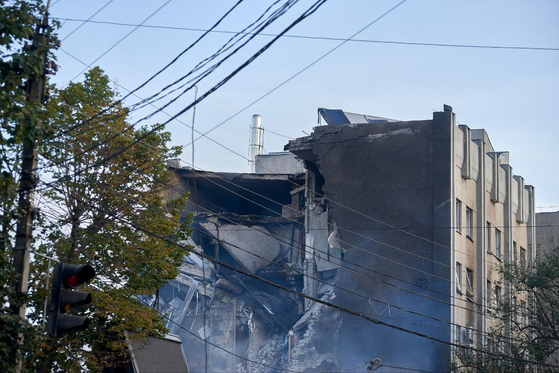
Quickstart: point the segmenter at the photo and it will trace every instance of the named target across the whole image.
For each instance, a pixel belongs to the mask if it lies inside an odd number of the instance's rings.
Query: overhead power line
[[[274,287],[323,305],[376,324],[400,331],[405,333],[453,347],[461,348],[492,356],[501,357],[501,354],[487,351],[475,347],[465,346],[423,333],[411,330],[379,320],[362,313],[340,305],[335,304],[319,298],[311,296],[278,284],[270,280],[266,279],[247,270],[243,269],[222,261],[207,254],[202,252],[196,252],[197,255],[232,271],[255,279]],[[103,211],[115,219],[145,234],[159,239],[169,244],[183,249],[187,252],[191,252],[190,248],[186,245],[181,244],[168,237],[164,237],[154,232],[147,228],[123,218],[115,215],[108,211]],[[537,365],[555,368],[559,368],[559,366],[546,363],[540,363],[525,359],[509,356],[511,360],[526,362]],[[95,210],[100,210],[100,208],[89,203],[78,196],[73,195],[74,198],[85,205]],[[64,193],[64,191],[56,187],[52,187],[57,191]]]
[[[379,303],[384,304],[388,307],[392,306],[394,309],[398,309],[402,311],[421,316],[441,322],[446,323],[452,325],[459,325],[437,318],[421,313],[412,310],[406,309],[395,304],[391,304],[374,298],[368,297],[364,295],[345,288],[340,287],[334,284],[331,284],[319,279],[315,278],[311,276],[307,276],[310,278],[323,283],[328,284],[334,287],[339,289],[361,297],[367,298],[370,301],[368,302],[375,301]],[[237,245],[232,244],[221,239],[217,239],[218,241],[231,246],[235,247],[240,250],[246,252],[251,255],[275,265],[280,266],[286,267],[280,263],[269,260],[262,257],[254,253],[242,248]],[[357,271],[351,270],[350,268],[340,265],[341,268],[345,268],[359,275],[362,275],[366,277],[369,277],[374,280],[381,281],[379,280],[363,274]],[[422,296],[437,301],[441,301],[437,299],[416,293],[396,286],[398,288],[402,290],[408,291],[414,294]],[[172,186],[166,184],[162,184],[172,190],[177,191],[182,194],[183,192]],[[168,216],[162,214],[161,212],[150,209],[154,212],[161,215],[163,217],[170,219]],[[124,196],[124,198],[128,199],[135,203],[140,203],[133,198]],[[443,328],[434,326],[426,326],[428,327],[442,329],[450,332],[450,329]],[[383,316],[387,318],[407,323],[407,321],[399,319]],[[296,249],[292,245],[287,242],[282,242],[289,246],[293,249]],[[210,237],[215,238],[206,233],[198,232]],[[474,310],[473,312],[479,313],[481,314],[482,312]],[[146,144],[140,144],[147,148]],[[465,308],[457,305],[456,307],[461,308]],[[313,253],[312,255],[316,257],[317,255]],[[475,329],[479,333],[483,333],[476,329]],[[446,304],[450,305],[450,303],[444,302]],[[415,325],[414,323],[408,322],[411,324]],[[137,171],[142,172],[141,169]],[[205,178],[204,175],[200,177]],[[154,181],[159,182],[158,179]],[[300,271],[295,270],[296,273]],[[250,200],[254,203],[257,202]],[[124,169],[122,170],[130,172]],[[150,207],[144,206],[146,208]],[[393,284],[387,283],[389,285]]]
[[[186,83],[163,96],[164,97],[183,87],[187,84],[193,83],[185,89],[176,97],[151,113],[138,120],[133,124],[114,136],[83,151],[85,153],[95,148],[108,142],[131,129],[139,123],[150,118],[157,113],[162,111],[192,88],[198,83],[218,68],[223,62],[229,58],[254,38],[254,35],[238,47],[217,63],[208,68],[196,77]],[[197,71],[217,57],[231,48],[243,38],[234,41],[231,45],[227,45],[236,38],[234,37],[211,56],[198,63],[194,69],[179,79],[164,88],[154,95],[135,104],[133,108],[127,112],[116,116],[121,116],[144,106],[149,105],[153,106],[153,99],[169,88]],[[278,0],[245,29],[252,28],[255,24],[258,31],[263,30],[287,12],[298,0],[288,0],[276,10],[272,8],[280,1]],[[203,38],[204,34],[183,51],[162,69],[138,87],[132,91],[123,98],[118,100],[109,107],[92,117],[71,127],[70,129],[64,131],[64,133],[84,125],[109,110],[148,83],[163,71],[173,64],[185,53]],[[188,110],[192,105],[195,107],[197,103],[217,89],[250,63],[260,54],[262,53],[278,39],[274,39],[263,47],[244,64],[207,92],[202,97],[180,113],[177,116]],[[295,25],[316,11],[326,0],[322,0],[316,2],[309,10],[292,23],[286,30],[288,30]],[[213,26],[215,27],[244,0],[240,0]],[[83,64],[82,61],[72,56],[74,58]],[[174,120],[176,116],[169,120]],[[266,16],[270,11],[270,15]],[[165,122],[162,126],[169,122]]]
[[[462,48],[473,49],[489,49],[512,50],[550,51],[559,51],[559,48],[553,47],[520,46],[514,45],[494,45],[472,44],[443,43],[399,41],[389,40],[357,39],[351,39],[350,42],[361,43],[389,44],[400,45],[438,47]],[[130,27],[140,27],[158,29],[178,30],[183,31],[208,32],[208,29],[155,25],[141,25],[119,22],[86,20],[70,18],[53,18],[58,20],[70,22],[84,22],[98,24],[103,24]],[[293,35],[287,34],[282,37],[287,38],[332,41],[343,41],[347,39],[336,37],[330,37],[306,35]],[[211,33],[230,34],[238,33],[236,31],[224,30],[212,30]],[[278,34],[260,33],[257,35],[268,37],[274,37]]]
[[[225,84],[241,71],[249,65],[275,43],[281,37],[279,36],[265,45],[238,67],[210,89],[190,104],[185,107],[177,113],[161,124],[154,126],[151,130],[147,131],[130,144],[107,156],[101,160],[80,170],[76,171],[76,175],[82,173],[89,169],[96,167],[107,162],[123,153],[157,131],[163,128],[169,123],[180,116],[205,99]],[[327,0],[318,0],[313,4],[302,14],[283,30],[282,34],[287,32],[308,17],[316,12]],[[104,142],[97,144],[97,147],[109,142],[117,136],[121,135],[135,126],[138,122],[148,117],[144,117],[123,131]],[[66,178],[64,177],[54,182],[58,182]]]
[[[92,18],[99,13],[104,9],[111,3],[115,0],[109,0],[108,2],[99,9],[87,19],[79,22],[83,22],[63,38],[62,37],[61,41],[64,41],[77,31],[87,23],[95,22],[91,20],[93,19]],[[54,6],[58,1],[51,5]],[[140,25],[136,26],[139,27]],[[52,18],[55,19],[57,18]]]
[[[391,227],[391,229],[395,229],[393,228]]]
[[[191,43],[161,69],[146,80],[133,90],[127,90],[128,94],[111,105],[111,107],[102,111],[85,121],[79,123],[73,126],[68,130],[64,131],[63,134],[75,129],[88,123],[106,112],[125,100],[126,99],[145,86],[163,72],[175,63],[186,53],[201,41],[205,36],[222,22],[227,16],[231,14],[235,8],[245,0],[238,0],[229,10],[218,19],[210,29]],[[71,54],[61,49],[65,53],[87,67],[89,67],[89,65]]]
[[[93,61],[89,65],[73,78],[64,85],[65,86],[77,78],[82,74],[89,68],[112,50],[119,44],[127,38],[139,28],[141,24],[146,22],[163,8],[173,0],[169,0],[154,11],[139,25],[132,30],[120,39]]]
[[[276,371],[295,373],[302,373],[302,372],[274,367],[265,363],[250,359],[251,358],[244,357],[226,349],[206,339],[199,336],[185,327],[171,319],[172,318],[161,311],[157,309],[154,309],[162,318],[174,324],[179,328],[205,343],[225,352],[226,353],[251,363],[259,365],[266,368],[272,369]],[[96,268],[96,271],[100,274],[105,276],[113,285],[115,284],[119,287],[126,290],[131,296],[140,301],[143,305],[152,308],[142,299],[137,297],[137,295],[125,284],[115,277],[114,273],[109,272],[103,268]],[[94,264],[95,259],[90,255],[77,243],[70,237],[65,237],[71,242],[75,244],[78,251]],[[47,219],[50,223],[55,224],[56,218],[50,219],[46,216]],[[104,234],[105,238],[114,239],[113,237],[108,237]],[[57,261],[56,259],[50,258],[49,259]],[[97,279],[98,282],[103,280]],[[91,352],[95,353],[95,349]]]

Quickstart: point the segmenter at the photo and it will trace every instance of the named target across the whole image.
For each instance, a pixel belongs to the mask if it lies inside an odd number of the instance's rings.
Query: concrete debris
[[[184,189],[200,200],[198,204],[187,206],[186,212],[194,215],[193,234],[186,243],[192,247],[192,253],[185,258],[178,277],[160,290],[159,308],[170,317],[169,329],[183,339],[190,372],[240,372],[253,373],[268,372],[274,367],[313,371],[324,368],[329,371],[338,366],[335,349],[329,352],[314,344],[333,344],[321,340],[320,330],[331,332],[327,339],[335,338],[340,324],[339,315],[328,308],[201,258],[196,252],[214,257],[219,261],[242,269],[288,289],[333,301],[335,297],[332,285],[324,285],[321,281],[335,282],[342,254],[341,234],[332,218],[328,201],[314,193],[320,182],[319,177],[313,176],[310,184],[306,172],[286,175],[205,173],[194,178],[193,170],[181,169],[177,171]],[[225,192],[214,183],[224,183],[237,194]],[[248,204],[244,196],[255,201],[260,207]],[[192,190],[195,182],[197,194]],[[203,339],[211,343],[205,345]]]

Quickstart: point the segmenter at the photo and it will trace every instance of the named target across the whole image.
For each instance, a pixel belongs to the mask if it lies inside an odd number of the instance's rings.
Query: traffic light
[[[85,317],[66,314],[70,309],[90,304],[92,300],[91,294],[87,292],[82,292],[74,290],[95,276],[95,271],[91,265],[76,265],[59,263],[54,267],[53,284],[48,322],[48,334],[52,337],[61,337],[68,333],[84,329],[89,325],[89,320]]]

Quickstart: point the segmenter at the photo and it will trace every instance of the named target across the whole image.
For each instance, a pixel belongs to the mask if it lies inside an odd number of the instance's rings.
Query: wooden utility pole
[[[35,213],[34,194],[37,181],[36,172],[38,165],[38,154],[37,143],[40,131],[40,121],[36,115],[32,118],[28,118],[23,124],[23,143],[19,198],[19,211],[20,215],[17,222],[15,246],[13,252],[13,262],[15,275],[14,282],[17,297],[20,301],[26,294],[28,289],[29,267],[29,253],[32,241],[32,227]],[[27,83],[27,102],[29,106],[40,106],[43,100],[45,81],[45,73],[48,50],[48,38],[46,34],[48,29],[48,13],[44,16],[42,24],[37,26],[32,47],[38,53],[41,63],[40,70]],[[21,317],[25,317],[25,304],[16,304],[17,312]]]
[[[35,212],[34,195],[37,182],[38,153],[37,144],[40,132],[40,119],[35,115],[31,115],[22,123],[23,141],[22,159],[19,194],[18,209],[20,215],[17,222],[15,245],[13,251],[13,261],[14,271],[12,284],[15,290],[16,297],[12,307],[12,312],[24,319],[26,310],[25,298],[28,290],[29,268],[29,256],[32,240],[32,231]],[[27,105],[31,107],[38,107],[42,106],[45,81],[45,72],[49,47],[48,32],[48,8],[50,4],[49,0],[42,23],[36,27],[32,48],[38,55],[40,65],[37,73],[29,79],[26,85],[27,89]],[[16,358],[16,370],[21,371],[21,352],[19,348]],[[20,347],[23,343],[23,338],[19,333],[17,338]]]

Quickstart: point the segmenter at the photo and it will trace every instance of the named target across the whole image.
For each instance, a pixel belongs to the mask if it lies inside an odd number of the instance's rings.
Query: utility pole
[[[14,271],[12,283],[16,293],[16,298],[12,307],[12,312],[24,319],[26,310],[25,298],[28,290],[29,268],[29,255],[31,247],[33,222],[35,213],[34,198],[35,189],[37,182],[36,172],[38,164],[38,153],[37,144],[40,132],[40,119],[36,116],[32,116],[23,123],[23,146],[18,207],[20,215],[17,222],[15,245],[13,251],[13,259]],[[27,95],[27,106],[38,107],[42,104],[45,82],[45,72],[49,47],[48,32],[48,9],[50,5],[50,0],[48,0],[46,11],[41,24],[37,25],[31,48],[37,52],[40,65],[37,73],[28,80],[26,85]],[[16,357],[17,361],[16,370],[21,371],[20,350]],[[22,336],[18,335],[19,347],[23,342]]]

